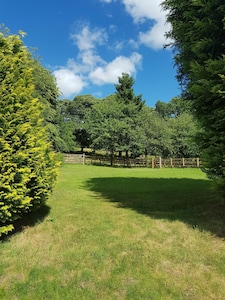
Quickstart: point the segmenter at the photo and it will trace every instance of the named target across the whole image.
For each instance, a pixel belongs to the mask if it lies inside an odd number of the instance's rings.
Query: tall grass
[[[57,300],[78,299],[208,299],[224,299],[225,277],[224,206],[218,203],[208,181],[200,170],[192,169],[125,169],[91,166],[62,165],[57,185],[47,207],[34,216],[32,222],[27,219],[23,229],[0,244],[0,299],[36,300],[49,299]]]

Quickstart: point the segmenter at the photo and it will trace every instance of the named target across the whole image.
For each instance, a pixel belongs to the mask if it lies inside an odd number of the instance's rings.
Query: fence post
[[[196,160],[197,164],[198,169],[200,166],[200,162],[198,157]]]
[[[173,166],[173,160],[174,159],[170,158],[170,163],[171,169]]]
[[[152,156],[152,169],[154,169],[154,158]]]
[[[185,165],[185,161],[183,157],[182,159],[182,165],[184,168]]]
[[[159,164],[161,170],[162,167],[162,157],[159,157]]]

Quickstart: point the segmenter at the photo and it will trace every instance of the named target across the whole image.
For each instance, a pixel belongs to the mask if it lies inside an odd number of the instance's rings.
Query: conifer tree
[[[204,160],[204,169],[209,177],[216,181],[225,194],[225,107],[224,103],[225,93],[225,18],[225,9],[224,0],[193,0],[189,1],[179,0],[163,0],[163,7],[168,11],[167,20],[172,25],[171,29],[167,34],[172,40],[172,46],[175,52],[174,58],[178,69],[178,79],[183,87],[185,98],[191,100],[193,106],[193,110],[197,119],[203,130],[198,137],[198,142],[201,149]]]
[[[43,109],[41,102],[36,98],[33,97],[34,86],[33,81],[31,63],[31,55],[21,40],[21,34],[13,35],[0,32],[0,139],[0,235],[13,229],[13,221],[19,218],[24,214],[37,209],[46,201],[52,189],[57,173],[57,163],[53,152],[47,140],[47,134],[41,116]]]
[[[116,91],[115,95],[118,102],[124,104],[123,113],[126,118],[126,124],[128,129],[126,131],[123,137],[121,135],[121,151],[125,151],[127,158],[128,156],[128,152],[131,151],[133,155],[137,155],[142,147],[142,142],[140,138],[141,133],[137,131],[141,130],[139,125],[139,116],[142,109],[144,105],[144,101],[142,99],[142,95],[136,96],[134,92],[133,86],[135,82],[132,76],[126,73],[122,73],[122,75],[118,79],[118,84],[115,84]]]
[[[122,76],[118,78],[118,84],[115,84],[116,91],[116,95],[119,102],[126,103],[124,104],[130,105],[134,104],[137,111],[141,110],[144,104],[144,102],[142,99],[142,95],[135,96],[133,88],[134,83],[135,83],[134,79],[130,75],[126,73],[122,73]]]

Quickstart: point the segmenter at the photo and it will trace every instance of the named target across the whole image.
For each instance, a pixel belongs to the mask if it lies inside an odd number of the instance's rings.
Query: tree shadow
[[[196,228],[202,231],[209,231],[219,237],[225,238],[225,206],[218,198],[215,192],[212,191],[210,181],[206,180],[182,178],[183,179],[171,178],[167,179],[163,178],[153,179],[155,178],[128,178],[114,177],[112,178],[92,178],[86,182],[85,187],[90,190],[102,196],[108,201],[116,203],[117,207],[124,208],[128,208],[149,216],[158,219],[179,220],[186,223],[192,228]]]
[[[21,232],[26,228],[28,227],[32,227],[39,223],[43,222],[44,219],[49,215],[51,207],[50,209],[50,207],[46,205],[42,205],[40,208],[35,211],[25,214],[19,219],[18,219],[13,222],[14,230],[6,235],[4,235],[0,237],[0,241],[4,242],[9,240],[10,237],[15,234]]]

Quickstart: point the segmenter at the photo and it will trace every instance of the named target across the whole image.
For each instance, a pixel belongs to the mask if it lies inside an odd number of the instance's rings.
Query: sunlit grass
[[[47,203],[51,208],[49,214],[33,226],[28,226],[8,240],[0,244],[0,299],[41,299],[133,299],[224,299],[225,281],[225,254],[223,205],[217,204],[215,196],[210,190],[210,184],[201,171],[194,169],[125,169],[91,166],[62,165],[57,185],[51,198]]]

